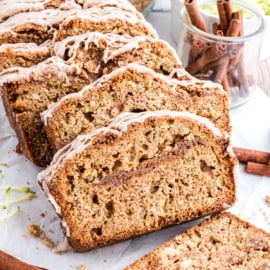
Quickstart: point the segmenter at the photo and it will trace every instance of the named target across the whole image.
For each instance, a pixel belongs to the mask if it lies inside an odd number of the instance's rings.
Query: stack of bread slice
[[[11,126],[17,134],[20,151],[35,164],[46,168],[38,176],[38,180],[61,220],[63,231],[73,249],[77,251],[85,251],[131,238],[169,226],[216,213],[228,208],[236,201],[237,160],[231,148],[231,129],[229,113],[229,97],[219,84],[195,79],[184,70],[173,48],[166,42],[159,39],[155,30],[129,2],[124,0],[109,1],[43,0],[29,7],[20,0],[16,11],[14,7],[16,0],[9,3],[2,1],[8,11],[5,15],[1,14],[0,33],[0,56],[6,60],[1,65],[0,82],[4,106]]]

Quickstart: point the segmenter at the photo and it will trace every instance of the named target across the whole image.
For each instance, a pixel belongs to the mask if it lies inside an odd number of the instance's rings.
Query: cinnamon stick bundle
[[[197,77],[209,79],[215,82],[222,84],[224,89],[230,94],[230,87],[236,87],[239,92],[239,96],[246,96],[249,92],[249,87],[250,83],[247,78],[244,64],[243,49],[243,45],[233,44],[221,45],[222,41],[219,41],[219,50],[215,49],[217,41],[207,42],[207,46],[205,46],[206,42],[201,38],[197,37],[193,35],[190,41],[190,50],[186,70],[192,75]],[[217,0],[216,2],[219,18],[219,23],[215,22],[212,26],[213,35],[221,36],[238,37],[243,35],[243,18],[242,11],[233,11],[231,0]],[[192,24],[203,31],[208,32],[205,22],[199,11],[199,9],[195,0],[185,0],[185,5]]]
[[[42,268],[28,264],[6,253],[0,250],[0,270],[47,270],[44,268]]]

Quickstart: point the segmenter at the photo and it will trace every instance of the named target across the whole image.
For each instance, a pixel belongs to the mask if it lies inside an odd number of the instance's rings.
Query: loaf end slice
[[[191,270],[200,269],[207,269],[211,270],[218,269],[234,269],[241,270],[252,269],[265,270],[270,268],[270,234],[260,229],[228,212],[223,212],[203,221],[198,225],[193,227],[186,232],[178,235],[174,238],[125,268],[125,270],[168,269],[187,269]]]

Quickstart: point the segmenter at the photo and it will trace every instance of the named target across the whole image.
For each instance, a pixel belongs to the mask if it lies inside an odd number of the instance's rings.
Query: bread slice
[[[231,149],[229,136],[223,136],[209,120],[187,112],[155,111],[156,112],[124,113],[115,118],[111,125],[80,136],[57,152],[50,166],[38,175],[38,180],[62,220],[63,230],[71,246],[77,251],[85,251],[160,229],[167,226],[187,221],[225,209],[232,205],[235,200],[235,184],[237,160]]]
[[[50,52],[49,50],[50,44],[51,43],[47,42],[39,46],[34,43],[22,43],[8,44],[4,44],[0,45],[0,72],[1,72],[5,69],[16,66],[29,67],[38,64],[38,63],[43,61],[50,56]]]
[[[19,13],[9,18],[0,24],[0,44],[11,43],[35,43],[39,45],[53,38],[53,35],[59,25],[64,19],[68,15],[76,13],[76,10],[45,9],[41,11],[25,12]]]
[[[260,229],[228,212],[223,212],[210,218],[191,228],[185,233],[177,235],[176,237],[143,257],[124,269],[126,270],[149,270],[164,269],[168,270],[173,269],[189,269],[187,270],[204,269],[212,270],[221,269],[243,270],[252,269],[265,270],[270,268],[270,234]]]
[[[130,63],[134,63],[142,64],[156,71],[167,75],[171,73],[174,69],[183,67],[175,51],[167,42],[146,36],[138,36],[134,37],[126,35],[121,35],[108,33],[91,32],[83,34],[68,37],[61,41],[54,43],[51,54],[61,58],[68,63],[76,63],[87,76],[90,74],[100,76],[103,74],[107,74],[119,67]]]
[[[27,158],[37,165],[42,166],[46,166],[50,161],[53,154],[41,121],[40,114],[51,102],[56,101],[65,95],[73,92],[77,92],[90,82],[90,78],[81,78],[79,72],[79,68],[75,65],[67,65],[62,59],[55,57],[51,57],[42,62],[37,65],[28,68],[18,67],[7,69],[1,73],[0,82],[2,90],[2,98],[7,116],[11,126],[15,130],[18,137],[20,149]]]
[[[109,74],[102,77],[90,85],[85,87],[78,93],[65,96],[58,102],[50,106],[50,108],[42,113],[42,120],[44,121],[47,134],[54,148],[58,150],[73,139],[78,135],[87,133],[99,127],[106,126],[118,115],[122,112],[134,112],[164,110],[189,111],[211,119],[222,132],[230,132],[229,105],[228,95],[217,85],[212,83],[192,79],[188,77],[188,80],[175,80],[161,74],[156,73],[147,67],[133,63],[118,69]]]
[[[93,7],[89,9],[82,10],[73,15],[68,16],[61,24],[58,31],[56,33],[54,38],[54,42],[60,41],[64,39],[69,36],[79,35],[88,32],[100,32],[104,33],[125,34],[132,36],[149,36],[155,38],[159,37],[158,36],[155,29],[143,18],[141,18],[141,13],[137,12],[127,11],[122,9],[118,7],[108,6],[103,7]]]

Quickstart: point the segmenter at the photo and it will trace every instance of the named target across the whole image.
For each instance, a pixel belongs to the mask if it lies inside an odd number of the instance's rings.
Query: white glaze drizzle
[[[69,61],[73,61],[81,44],[84,43],[84,49],[88,51],[89,44],[94,43],[98,47],[100,47],[100,41],[105,41],[107,46],[104,52],[104,56],[102,60],[106,63],[109,59],[112,52],[120,48],[133,41],[138,40],[137,37],[133,37],[126,35],[121,35],[113,34],[109,33],[105,34],[98,32],[90,32],[84,34],[73,36],[68,37],[61,41],[55,43],[52,50],[55,55],[64,58],[65,53],[67,48],[69,51],[69,55],[68,53]],[[138,37],[139,39],[144,39],[148,37]]]
[[[1,0],[0,5],[0,21],[1,21],[5,18],[7,18],[22,12],[31,12],[45,10],[44,5],[50,1],[51,0],[35,0],[37,1],[29,0]]]
[[[61,41],[55,43],[52,50],[54,55],[64,58],[67,48],[68,50],[68,61],[72,62],[76,56],[79,48],[82,43],[84,46],[84,50],[87,51],[90,43],[94,43],[97,47],[101,47],[100,46],[99,42],[103,41],[106,43],[106,47],[104,51],[103,59],[99,60],[107,63],[111,59],[119,55],[140,47],[140,42],[145,42],[154,43],[156,42],[165,43],[167,47],[173,54],[175,59],[178,59],[177,55],[174,49],[166,42],[162,40],[158,40],[147,36],[137,36],[133,37],[128,35],[121,35],[109,33],[90,32],[84,34],[73,36],[68,37]]]
[[[170,45],[170,44],[163,40],[157,40],[147,36],[136,36],[138,37],[134,37],[131,41],[123,46],[117,50],[112,51],[111,55],[110,55],[105,63],[109,60],[114,58],[121,54],[125,53],[134,49],[140,48],[140,42],[147,42],[152,43],[157,42],[164,43],[168,50],[170,50],[173,55],[173,58],[177,60],[180,66],[182,64],[178,57],[176,52]]]
[[[63,97],[58,101],[49,105],[48,109],[41,113],[41,118],[45,125],[47,125],[48,120],[53,114],[56,109],[64,102],[69,99],[79,99],[83,98],[84,94],[88,92],[91,92],[93,88],[97,87],[101,87],[106,82],[118,76],[119,74],[124,73],[129,70],[134,73],[147,73],[151,75],[151,77],[156,78],[163,81],[169,85],[172,92],[176,94],[177,92],[176,87],[187,87],[191,86],[195,84],[199,84],[200,88],[210,92],[217,91],[218,88],[223,94],[223,90],[219,87],[215,89],[215,87],[220,86],[215,84],[210,81],[202,81],[195,79],[196,80],[189,79],[191,80],[179,80],[171,78],[162,74],[158,73],[147,67],[136,63],[131,63],[127,65],[119,68],[115,70],[110,73],[103,76],[87,86],[84,87],[81,91],[74,93],[69,94]]]
[[[107,6],[101,7],[97,6],[93,6],[92,8],[86,9],[81,10],[74,15],[67,18],[66,17],[66,21],[69,21],[74,19],[79,18],[87,20],[87,19],[91,20],[100,21],[106,21],[110,19],[123,19],[128,20],[132,22],[142,21],[146,22],[145,20],[141,20],[138,18],[136,13],[132,12],[124,11],[121,8],[112,6]]]
[[[53,1],[51,0],[1,0],[0,3],[0,23],[4,18],[8,18],[17,14],[25,12],[31,12],[42,11],[46,9],[46,5]],[[76,9],[81,9],[81,5],[77,3],[73,0],[66,0],[61,2],[58,8],[61,9],[65,10]]]
[[[107,6],[111,6],[118,7],[124,10],[135,12],[137,12],[136,8],[129,2],[126,0],[85,0],[83,4],[83,8],[85,9],[90,8],[96,6],[103,7]]]
[[[35,44],[37,43],[20,43],[8,44],[4,44],[0,45],[0,52],[4,52],[8,50],[15,52],[41,52],[45,53],[49,52],[49,48],[51,47],[51,42],[49,41],[47,41],[40,45]]]
[[[71,142],[62,148],[55,154],[50,166],[38,174],[38,180],[40,183],[49,182],[53,176],[57,169],[64,165],[65,161],[72,158],[75,154],[81,153],[89,146],[92,144],[94,137],[100,134],[111,133],[121,136],[121,134],[127,130],[129,125],[135,122],[144,122],[147,118],[154,117],[170,117],[174,118],[181,117],[189,119],[195,121],[199,124],[206,126],[214,135],[219,137],[224,136],[229,138],[227,134],[226,136],[221,134],[220,130],[216,128],[214,124],[208,119],[186,111],[181,112],[175,111],[163,110],[158,111],[149,111],[140,113],[136,113],[126,112],[119,115],[113,120],[109,126],[100,128],[93,131],[87,134],[80,135]]]
[[[104,22],[108,23],[113,20],[116,21],[122,20],[125,25],[125,23],[129,23],[133,25],[140,24],[144,26],[155,38],[159,38],[156,31],[150,23],[148,22],[143,18],[139,18],[137,14],[138,14],[138,12],[134,12],[126,11],[118,7],[111,6],[99,7],[94,6],[94,7],[87,9],[85,9],[78,11],[74,14],[70,14],[62,23],[59,28],[59,32],[67,24],[71,21],[80,19],[80,20],[84,21]]]
[[[3,18],[8,18],[20,13],[29,12],[33,12],[42,11],[46,9],[46,4],[50,4],[51,0],[0,0],[0,23],[5,19]],[[121,8],[121,9],[130,11],[137,12],[135,7],[132,4],[125,0],[90,0],[82,1],[85,3],[78,3],[81,1],[67,0],[61,2],[58,8],[64,10],[78,9],[82,9],[82,4],[84,9],[94,7],[98,7],[113,6]]]
[[[64,19],[67,15],[75,14],[77,10],[70,10],[50,9],[46,9],[48,10],[44,10],[35,12],[27,12],[16,14],[0,24],[0,34],[5,34],[3,33],[9,32],[13,33],[15,28],[28,24],[38,25],[42,27],[47,32],[55,30],[55,25],[59,25]]]
[[[73,76],[80,73],[80,70],[76,64],[67,65],[61,58],[55,56],[51,57],[40,63],[31,67],[15,67],[9,68],[5,70],[0,73],[0,85],[7,83],[19,81],[23,80],[28,81],[36,79],[41,75],[47,76],[51,76],[51,74],[55,74],[60,77],[65,77],[68,82],[68,78],[69,80],[68,74]]]
[[[152,26],[152,25],[142,18],[138,18],[137,13],[135,12],[126,11],[120,8],[116,7],[109,6],[101,7],[95,6],[88,9],[81,10],[75,9],[71,10],[51,9],[43,10],[35,12],[25,12],[17,14],[9,18],[5,21],[0,24],[0,35],[8,32],[13,33],[17,27],[21,27],[22,25],[31,24],[41,26],[46,32],[55,31],[55,26],[62,24],[64,25],[71,20],[78,18],[82,20],[87,20],[97,22],[107,22],[111,20],[121,20],[125,23],[128,22],[132,24],[140,23],[141,24],[152,33],[153,36],[158,37],[156,31]]]
[[[176,69],[173,69],[169,75],[170,78],[172,78],[175,76],[177,77],[175,78],[180,78],[186,76],[184,77],[188,77],[188,80],[185,81],[189,82],[187,81],[192,81],[193,83],[197,82],[198,83],[203,83],[206,88],[209,87],[207,88],[215,87],[215,88],[220,90],[221,92],[227,96],[228,96],[228,94],[220,84],[212,82],[213,81],[207,80],[201,80],[195,77],[190,74],[183,68],[179,69],[175,68]]]

